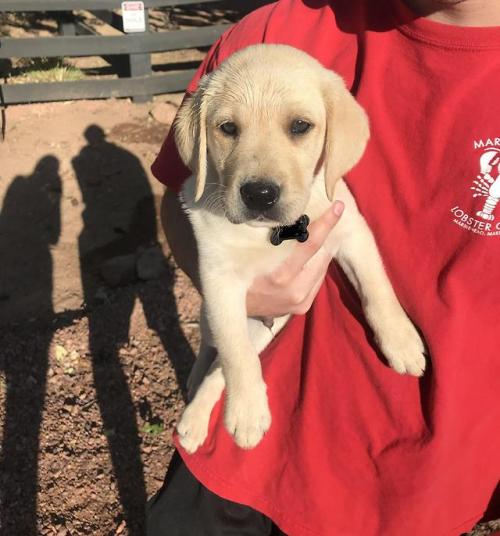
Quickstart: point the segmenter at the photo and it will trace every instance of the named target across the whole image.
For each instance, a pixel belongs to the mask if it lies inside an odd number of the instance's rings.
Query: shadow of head
[[[34,172],[35,175],[54,175],[59,172],[60,164],[59,159],[52,155],[46,155],[38,161],[35,167]]]
[[[88,126],[84,132],[84,136],[87,141],[90,145],[96,145],[106,140],[106,136],[104,130],[98,125],[93,124]]]

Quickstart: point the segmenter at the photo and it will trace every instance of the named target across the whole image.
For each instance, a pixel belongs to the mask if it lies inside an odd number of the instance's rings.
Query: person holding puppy
[[[291,313],[296,315],[261,357],[274,422],[263,440],[251,451],[238,448],[224,429],[220,404],[213,414],[209,437],[194,455],[175,454],[163,487],[148,505],[148,536],[215,535],[287,535],[454,536],[467,531],[486,514],[500,516],[498,493],[500,453],[500,366],[494,317],[499,309],[499,279],[500,217],[494,158],[500,145],[500,101],[495,90],[500,73],[500,6],[496,0],[355,0],[281,0],[253,12],[221,37],[211,50],[187,91],[193,93],[202,75],[214,69],[233,52],[256,43],[284,43],[303,50],[342,76],[370,118],[371,136],[364,158],[345,178],[373,232],[398,298],[428,343],[429,367],[422,379],[394,374],[378,353],[352,288],[320,246],[343,213],[339,202],[309,227],[310,235],[276,271],[255,281],[247,297],[248,316],[270,317]],[[197,286],[196,245],[176,193],[189,173],[181,163],[170,134],[152,168],[155,176],[169,187],[161,210],[165,231],[176,260]]]

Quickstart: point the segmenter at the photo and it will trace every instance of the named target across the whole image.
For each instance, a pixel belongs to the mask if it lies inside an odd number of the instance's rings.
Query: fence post
[[[145,76],[149,76],[152,74],[151,63],[151,53],[142,53],[140,54],[129,54],[129,69],[131,77]],[[132,95],[132,101],[136,103],[142,103],[152,101],[152,95]],[[146,32],[149,32],[149,11],[147,7],[145,10],[145,18]]]
[[[58,31],[60,35],[67,36],[76,36],[76,31],[75,18],[73,12],[69,12],[63,11],[65,12],[56,12],[55,15],[57,19],[58,27]]]

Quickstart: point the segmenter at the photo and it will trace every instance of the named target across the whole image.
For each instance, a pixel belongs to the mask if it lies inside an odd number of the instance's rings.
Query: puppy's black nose
[[[249,209],[261,212],[268,210],[278,201],[280,194],[280,187],[271,181],[260,179],[262,180],[249,181],[242,185],[240,189],[240,193],[244,203]]]

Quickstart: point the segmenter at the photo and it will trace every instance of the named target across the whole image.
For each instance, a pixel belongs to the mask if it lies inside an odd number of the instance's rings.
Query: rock
[[[141,280],[150,280],[159,278],[165,269],[165,259],[161,250],[158,246],[152,248],[146,249],[138,253],[136,265],[137,275]]]
[[[177,108],[174,104],[167,102],[160,102],[153,105],[150,111],[150,115],[157,121],[163,124],[172,124],[177,112]]]
[[[114,257],[104,262],[101,267],[101,275],[104,280],[109,286],[113,287],[130,284],[136,280],[136,256],[132,254],[128,255],[125,255]]]
[[[55,354],[56,360],[60,362],[61,361],[68,355],[68,352],[64,346],[60,345],[56,345],[55,348]]]
[[[122,533],[126,527],[126,522],[123,520],[118,526],[116,529],[115,534],[118,535],[122,534]]]

